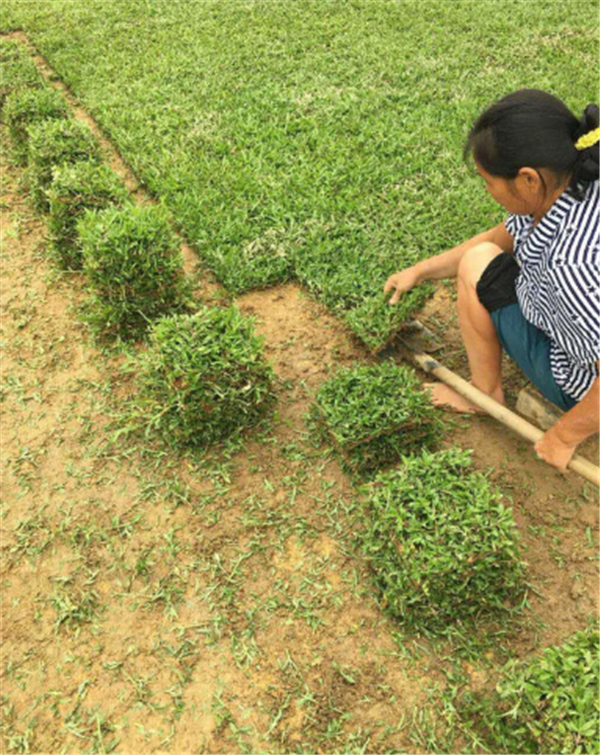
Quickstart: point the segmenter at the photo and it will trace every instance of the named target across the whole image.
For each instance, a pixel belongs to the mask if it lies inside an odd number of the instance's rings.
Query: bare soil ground
[[[533,583],[528,618],[476,657],[444,654],[444,647],[402,635],[401,627],[382,613],[367,569],[355,541],[353,513],[360,504],[358,493],[327,451],[310,440],[305,416],[315,391],[333,369],[374,359],[325,309],[292,284],[242,296],[236,302],[244,312],[253,314],[279,379],[277,413],[273,423],[236,446],[223,446],[205,457],[177,454],[132,435],[114,441],[119,415],[135,388],[121,369],[125,357],[96,348],[79,322],[77,308],[86,294],[81,276],[57,274],[45,256],[44,223],[29,208],[21,174],[3,159],[1,167],[2,291],[2,662],[3,750],[13,752],[343,752],[432,751],[432,735],[425,732],[424,713],[437,689],[447,688],[450,670],[476,691],[495,683],[496,665],[509,655],[519,658],[561,640],[598,614],[597,555],[598,511],[595,490],[571,474],[567,479],[534,458],[532,449],[487,417],[454,418],[444,442],[472,448],[476,466],[487,471],[512,499]],[[444,337],[441,361],[467,375],[454,313],[452,286],[441,286],[419,318]],[[212,300],[220,293],[190,256],[188,270],[195,264],[199,295]],[[509,365],[507,376],[512,401],[522,379]],[[581,452],[595,460],[598,446],[591,441]],[[482,645],[491,628],[480,626]]]

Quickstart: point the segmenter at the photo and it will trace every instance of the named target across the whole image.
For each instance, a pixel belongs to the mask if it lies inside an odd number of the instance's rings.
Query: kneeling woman
[[[579,121],[558,98],[537,90],[520,90],[500,100],[482,114],[471,129],[465,149],[465,158],[472,154],[478,171],[492,197],[510,213],[506,221],[450,250],[390,276],[383,290],[392,293],[390,304],[396,303],[401,295],[423,281],[458,276],[458,317],[471,371],[471,382],[482,391],[504,404],[501,380],[501,354],[503,348],[544,396],[566,412],[534,446],[539,457],[564,471],[579,443],[598,432],[599,410],[600,309],[599,258],[598,107],[590,104]],[[432,389],[433,401],[461,411],[475,411],[475,407],[448,387],[437,383]]]

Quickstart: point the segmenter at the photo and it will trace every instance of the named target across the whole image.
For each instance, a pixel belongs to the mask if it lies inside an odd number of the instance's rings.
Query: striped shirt
[[[537,226],[533,226],[533,216],[510,214],[505,223],[507,230],[514,240],[515,257],[521,269],[516,284],[516,294],[524,317],[548,336],[551,342],[550,365],[556,384],[577,401],[588,391],[598,374],[596,363],[600,357],[599,208],[599,181],[589,184],[582,201],[578,201],[567,191],[559,197]]]

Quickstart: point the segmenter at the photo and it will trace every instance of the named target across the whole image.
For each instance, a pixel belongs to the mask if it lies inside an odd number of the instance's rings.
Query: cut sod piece
[[[28,128],[29,140],[29,172],[31,196],[37,209],[44,212],[48,211],[49,203],[46,191],[50,186],[53,168],[66,164],[71,164],[79,161],[99,163],[101,159],[100,146],[90,130],[84,123],[72,118],[58,120],[48,120],[34,124]]]
[[[25,88],[40,88],[44,86],[44,80],[23,45],[11,39],[0,39],[0,109],[4,107],[6,99],[11,92]]]
[[[204,308],[193,315],[168,317],[160,320],[152,331],[150,349],[139,358],[139,376],[142,415],[169,441],[177,445],[204,446],[232,435],[254,424],[263,417],[273,398],[272,387],[274,373],[264,358],[261,339],[254,333],[253,320],[242,315],[236,307],[223,308]]]
[[[413,629],[442,631],[447,625],[496,611],[505,611],[524,594],[524,565],[519,556],[518,537],[511,510],[503,504],[502,495],[483,474],[472,471],[468,452],[453,449],[435,453],[425,452],[403,460],[403,464],[389,473],[379,475],[371,486],[368,521],[364,539],[364,551],[372,566],[381,593],[382,605]]]
[[[419,447],[433,444],[439,435],[441,424],[428,396],[421,388],[415,373],[411,368],[389,362],[340,370],[335,377],[323,384],[317,393],[313,416],[322,432],[339,452],[350,472],[367,473],[390,464]]]
[[[13,159],[20,165],[25,165],[28,161],[28,129],[35,124],[46,122],[50,120],[65,119],[67,115],[67,109],[63,98],[54,90],[46,88],[32,89],[18,89],[7,96],[3,111],[3,119],[7,125],[12,146]]]
[[[431,284],[425,283],[404,294],[398,303],[392,306],[388,304],[390,294],[384,296],[383,285],[392,272],[420,261],[420,251],[411,243],[403,251],[403,259],[396,259],[385,238],[381,238],[381,249],[364,229],[354,227],[350,224],[328,225],[307,222],[304,229],[303,244],[295,248],[294,257],[295,273],[304,286],[347,322],[352,331],[374,352],[379,351],[393,335],[397,334],[405,321],[410,320],[433,292]]]
[[[121,208],[112,207],[99,211],[87,211],[77,225],[81,238],[84,269],[88,277],[92,296],[87,305],[87,320],[95,334],[106,337],[136,338],[142,335],[152,321],[164,315],[186,309],[190,301],[190,289],[183,272],[183,262],[179,241],[161,208],[154,205],[142,206],[132,205]]]
[[[82,265],[81,241],[77,229],[77,221],[84,216],[85,210],[102,209],[112,206],[121,206],[129,201],[128,191],[116,173],[108,165],[79,161],[73,164],[58,166],[53,169],[53,180],[47,192],[50,208],[48,223],[51,253],[61,268],[68,269],[79,269]]]
[[[433,290],[430,285],[422,285],[403,296],[397,304],[393,305],[388,304],[389,295],[383,296],[378,292],[367,298],[357,306],[342,313],[344,319],[356,335],[375,353],[383,349],[399,332],[403,324],[410,320],[425,303],[430,296]]]
[[[490,752],[523,753],[598,753],[600,749],[598,710],[599,706],[599,647],[600,639],[596,626],[573,634],[563,645],[549,647],[538,657],[525,661],[511,661],[506,665],[493,697],[484,700],[468,695],[471,700],[464,711],[478,722],[482,738]]]

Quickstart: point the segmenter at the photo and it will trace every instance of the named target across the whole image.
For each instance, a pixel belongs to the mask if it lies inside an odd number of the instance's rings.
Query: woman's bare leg
[[[460,262],[458,273],[458,313],[462,337],[468,357],[471,374],[471,383],[500,403],[505,403],[501,382],[501,347],[490,314],[479,301],[476,291],[477,282],[492,259],[503,251],[497,246],[490,243],[483,243],[467,251]],[[473,412],[482,411],[447,385],[439,383],[430,383],[425,386],[430,390],[433,403],[437,405],[445,405],[459,412]]]

